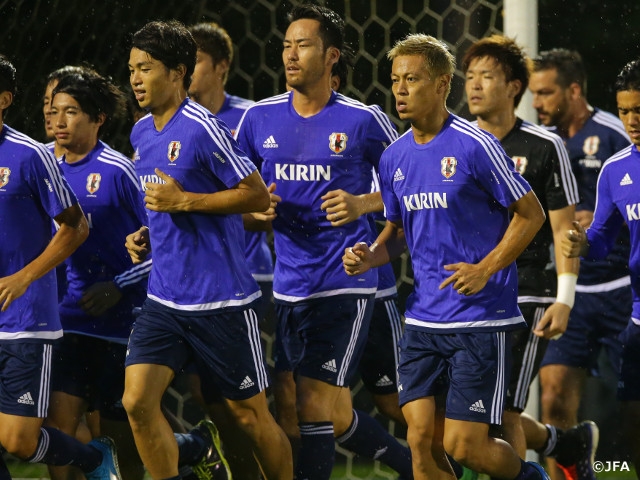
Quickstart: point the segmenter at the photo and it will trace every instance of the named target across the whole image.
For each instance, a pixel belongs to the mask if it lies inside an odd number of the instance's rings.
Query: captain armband
[[[573,307],[575,299],[575,293],[577,281],[577,275],[573,273],[560,273],[557,278],[557,293],[556,302],[565,304],[571,308]]]

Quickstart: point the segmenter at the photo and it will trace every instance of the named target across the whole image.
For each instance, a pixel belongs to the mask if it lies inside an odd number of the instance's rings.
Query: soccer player
[[[6,451],[27,462],[54,465],[74,465],[81,469],[89,480],[115,480],[120,478],[113,442],[106,437],[96,438],[86,445],[54,428],[42,426],[49,404],[49,386],[51,373],[52,345],[62,334],[57,304],[57,292],[54,268],[77,249],[88,236],[88,225],[74,194],[58,169],[55,159],[45,146],[16,131],[3,122],[16,92],[15,68],[5,57],[0,55],[0,198],[0,217],[5,225],[0,236],[4,260],[0,265],[0,378],[2,385],[0,392],[0,443]],[[0,456],[0,478],[7,480],[11,477]],[[60,226],[52,237],[52,218]]]
[[[143,261],[152,247],[154,256],[146,300],[132,330],[127,353],[123,402],[131,424],[139,453],[150,475],[157,479],[178,478],[178,444],[161,410],[161,397],[177,372],[191,359],[216,382],[236,421],[250,438],[255,455],[266,479],[292,479],[291,451],[286,437],[269,412],[265,394],[267,378],[255,309],[261,292],[251,276],[244,258],[241,213],[266,210],[269,205],[269,193],[256,169],[238,147],[227,128],[207,110],[186,97],[195,62],[197,46],[188,30],[178,22],[150,22],[133,35],[129,60],[130,82],[139,105],[151,112],[135,125],[131,134],[131,142],[136,152],[136,173],[144,189],[150,224],[127,236],[127,247],[135,263]],[[179,209],[168,208],[162,197],[170,197],[170,204],[178,199]]]
[[[640,464],[640,440],[637,433],[640,425],[640,357],[637,352],[640,345],[640,216],[640,190],[633,185],[640,176],[640,60],[634,60],[626,65],[618,75],[615,85],[618,113],[626,132],[633,143],[612,156],[603,164],[598,178],[594,216],[591,224],[586,231],[580,222],[574,222],[574,228],[568,231],[562,245],[563,254],[571,258],[581,256],[586,259],[605,259],[614,247],[619,230],[627,223],[631,237],[629,264],[632,279],[633,303],[630,319],[627,326],[620,336],[622,347],[620,379],[618,383],[618,399],[622,401],[624,418],[625,442],[637,469]]]
[[[631,312],[631,295],[629,271],[627,265],[629,254],[629,235],[627,227],[623,227],[613,249],[606,258],[598,260],[582,260],[576,288],[575,302],[566,331],[560,339],[550,342],[541,364],[540,373],[542,418],[544,422],[566,430],[578,423],[577,415],[587,374],[597,371],[597,360],[602,347],[606,349],[615,372],[619,370],[621,345],[617,337],[625,327]],[[576,207],[576,218],[585,229],[591,224],[595,203],[597,177],[603,163],[607,158],[629,145],[629,140],[619,119],[611,114],[589,105],[586,96],[586,73],[580,54],[560,48],[540,53],[534,60],[534,68],[529,84],[540,122],[562,137],[566,145],[578,185],[580,200]],[[571,478],[594,478],[584,468],[577,470],[567,469],[563,473]],[[551,475],[557,475],[554,469],[550,469]]]
[[[60,76],[52,92],[50,119],[57,145],[64,151],[59,164],[89,221],[89,238],[66,260],[67,288],[60,304],[61,321],[64,332],[63,341],[54,347],[51,405],[48,414],[48,423],[71,435],[76,432],[82,415],[89,409],[100,411],[100,430],[115,440],[124,480],[142,478],[144,470],[136,451],[130,427],[121,400],[124,387],[124,364],[127,341],[133,321],[133,308],[141,305],[146,295],[146,282],[151,266],[151,259],[139,265],[133,265],[122,240],[129,233],[148,221],[132,161],[101,141],[100,136],[108,124],[125,112],[126,95],[108,80],[95,72],[82,70]],[[61,478],[55,469],[50,469],[53,478]]]
[[[363,202],[358,209],[363,213],[370,211],[365,195],[370,193],[373,168],[377,166],[382,151],[396,138],[395,128],[379,108],[370,107],[332,91],[330,82],[333,66],[339,59],[344,42],[344,22],[334,11],[314,5],[301,5],[291,10],[284,40],[283,59],[289,92],[260,101],[247,110],[236,133],[240,145],[258,166],[267,183],[274,186],[278,202],[273,223],[275,253],[274,290],[278,328],[286,358],[296,375],[297,409],[301,439],[296,470],[297,478],[329,479],[333,465],[336,439],[343,447],[369,458],[375,458],[395,469],[404,478],[411,477],[410,454],[370,416],[353,410],[348,385],[358,365],[366,339],[377,283],[377,273],[373,271],[360,278],[349,278],[343,271],[338,250],[372,234],[365,214],[348,223],[338,208],[328,214],[321,208],[329,191],[344,190]]]
[[[198,47],[195,67],[189,88],[189,97],[206,108],[226,124],[233,134],[244,112],[253,102],[246,99],[228,94],[225,88],[233,58],[233,47],[231,39],[225,29],[212,22],[193,25],[188,28]],[[259,471],[253,456],[250,445],[246,438],[230,419],[221,400],[219,392],[207,378],[189,372],[189,387],[194,397],[200,399],[219,430],[225,446],[225,454],[235,477],[247,479],[258,478]],[[266,232],[245,230],[245,254],[253,278],[257,281],[262,293],[260,305],[257,310],[259,322],[263,321],[272,301],[273,262],[271,252],[267,242]]]
[[[515,111],[528,85],[531,61],[513,40],[498,34],[474,43],[467,51],[462,61],[468,105],[471,114],[476,115],[478,126],[497,137],[505,151],[512,159],[518,171],[528,182],[544,208],[547,219],[532,241],[516,261],[518,269],[518,303],[529,328],[511,332],[513,363],[503,417],[504,437],[524,459],[527,447],[544,450],[545,454],[560,455],[559,462],[567,467],[575,463],[575,455],[563,456],[564,450],[575,450],[579,445],[584,448],[580,453],[583,468],[591,469],[597,442],[597,427],[590,422],[577,429],[564,432],[548,425],[549,432],[540,424],[530,426],[543,433],[543,442],[536,444],[534,438],[527,442],[521,420],[521,414],[526,406],[530,385],[537,372],[550,338],[562,334],[566,329],[570,311],[573,307],[579,260],[565,258],[558,247],[554,249],[557,280],[553,270],[547,269],[550,246],[560,244],[566,230],[571,228],[578,199],[577,187],[566,150],[560,137],[542,128],[518,118]],[[585,434],[590,437],[585,443],[578,440]]]
[[[407,245],[411,255],[415,281],[414,293],[408,298],[404,334],[400,344],[399,389],[402,410],[408,424],[407,438],[412,452],[414,478],[454,478],[446,453],[464,467],[502,479],[546,478],[540,465],[523,462],[507,442],[489,437],[489,425],[501,423],[503,401],[511,354],[508,333],[526,325],[517,305],[517,275],[514,261],[534,237],[544,220],[544,212],[528,184],[517,172],[495,138],[449,112],[445,107],[456,62],[444,45],[431,36],[415,33],[398,42],[388,53],[392,66],[392,89],[400,119],[411,121],[411,128],[385,151],[380,162],[380,179],[387,220],[386,227],[371,247],[361,242],[346,250],[343,258],[345,270],[356,278],[398,256]]]

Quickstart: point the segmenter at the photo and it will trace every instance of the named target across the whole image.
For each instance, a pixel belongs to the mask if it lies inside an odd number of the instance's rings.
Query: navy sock
[[[364,412],[353,410],[354,417],[350,426],[344,434],[336,439],[342,446],[364,457],[377,460],[392,468],[404,478],[412,478],[412,461],[409,449],[402,445],[375,420]]]
[[[97,449],[82,443],[76,439],[54,428],[48,427],[42,427],[36,450],[33,456],[25,460],[31,463],[43,463],[49,465],[56,466],[73,465],[81,469],[85,473],[94,471],[102,462],[102,454]]]
[[[541,475],[540,471],[535,468],[531,463],[521,460],[521,468],[520,472],[514,480],[541,480]]]
[[[201,456],[206,446],[203,438],[196,434],[190,433],[185,434],[177,433],[173,433],[178,444],[179,458],[178,462],[179,466],[192,464]]]
[[[446,454],[448,460],[452,468],[457,479],[461,479],[464,474],[464,471],[462,466],[452,457],[448,454]]]
[[[333,426],[332,422],[305,422],[299,424],[301,439],[295,478],[298,480],[329,480],[335,459],[335,443]]]

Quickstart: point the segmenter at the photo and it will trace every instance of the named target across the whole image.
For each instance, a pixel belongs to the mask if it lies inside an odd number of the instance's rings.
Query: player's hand
[[[134,264],[138,264],[144,262],[151,249],[148,227],[144,226],[137,231],[131,234],[127,235],[126,239],[125,246]]]
[[[352,247],[345,249],[345,252],[342,258],[345,271],[350,276],[358,275],[367,272],[371,267],[371,262],[373,253],[365,242],[360,242]]]
[[[24,294],[31,282],[19,271],[6,277],[0,278],[0,311],[5,312],[12,302]]]
[[[547,308],[543,316],[537,324],[533,331],[533,333],[539,337],[543,338],[557,340],[565,332],[568,324],[571,308],[564,303],[556,302]]]
[[[276,210],[277,205],[282,201],[282,198],[278,195],[274,193],[276,187],[276,183],[272,183],[268,186],[268,190],[270,195],[270,208],[263,212],[255,212],[250,214],[255,220],[262,221],[273,221],[277,217]]]
[[[586,232],[582,225],[577,221],[573,222],[574,229],[568,230],[561,242],[561,250],[564,256],[570,258],[575,258],[580,256],[583,249],[586,248],[587,244]]]
[[[443,289],[450,284],[459,294],[467,296],[477,293],[484,288],[490,276],[485,270],[476,264],[471,264],[460,262],[460,263],[445,265],[444,268],[447,271],[453,271],[453,274],[440,284],[439,289]]]
[[[348,193],[340,189],[330,191],[321,197],[323,201],[320,207],[322,211],[326,211],[326,217],[333,227],[341,226],[356,220],[361,216],[358,197]]]
[[[78,304],[87,314],[94,316],[99,316],[103,314],[109,309],[118,303],[122,297],[122,292],[118,289],[113,281],[106,281],[104,282],[99,282],[90,286],[84,293]]]
[[[593,220],[594,216],[594,212],[589,210],[581,210],[575,212],[575,220],[579,222],[580,224],[585,230],[589,228]]]
[[[162,179],[165,183],[159,183],[145,182],[145,195],[144,199],[146,208],[155,212],[173,213],[182,212],[187,210],[187,196],[182,186],[178,181],[156,168],[155,172],[158,177]]]

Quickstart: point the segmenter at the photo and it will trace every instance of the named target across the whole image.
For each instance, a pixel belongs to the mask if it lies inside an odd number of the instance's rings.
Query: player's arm
[[[246,213],[242,215],[244,229],[251,231],[271,231],[272,227],[271,222],[277,217],[276,208],[278,203],[282,201],[281,197],[275,193],[276,185],[275,183],[271,183],[268,187],[268,191],[270,195],[270,206],[265,212],[258,212]]]
[[[570,205],[563,208],[548,211],[549,219],[553,234],[555,262],[558,279],[556,302],[551,305],[540,320],[534,331],[536,335],[546,338],[556,338],[565,331],[568,323],[570,311],[574,304],[575,290],[580,263],[578,258],[568,258],[562,254],[561,245],[566,231],[572,229],[575,215],[575,205]]]
[[[324,201],[321,205],[321,210],[326,211],[326,218],[334,227],[341,226],[356,220],[361,216],[370,213],[383,211],[384,206],[380,192],[376,192],[358,195],[353,195],[341,189],[329,191],[320,198]]]
[[[392,221],[387,220],[384,228],[374,243],[370,246],[363,242],[358,243],[352,247],[346,249],[343,258],[343,264],[345,271],[348,275],[358,275],[364,273],[370,269],[383,265],[397,258],[403,253],[406,248],[406,242],[402,220]]]
[[[534,192],[530,191],[511,205],[513,216],[503,237],[496,247],[491,251],[477,264],[470,264],[462,262],[443,266],[445,270],[455,272],[440,285],[440,290],[451,284],[460,294],[471,295],[482,290],[492,275],[514,262],[533,238],[542,225],[545,219],[545,214]]]
[[[213,193],[201,193],[187,192],[178,181],[156,168],[155,173],[166,183],[146,183],[144,200],[147,208],[152,211],[170,213],[187,212],[217,214],[237,214],[253,212],[261,212],[267,210],[270,205],[270,195],[259,173],[255,170],[233,187]]]
[[[9,276],[0,279],[0,303],[2,311],[6,311],[10,304],[24,293],[31,283],[40,278],[61,263],[77,249],[85,240],[89,233],[89,227],[80,206],[76,204],[67,208],[54,218],[60,227],[42,253],[19,271]]]

